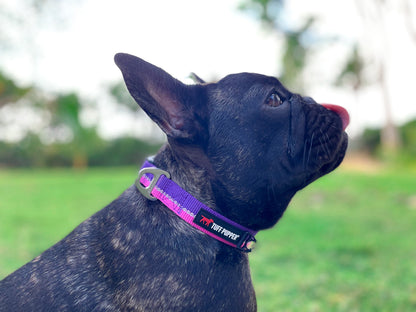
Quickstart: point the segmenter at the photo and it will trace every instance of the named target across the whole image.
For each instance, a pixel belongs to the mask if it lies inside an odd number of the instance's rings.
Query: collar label
[[[216,216],[206,210],[202,208],[200,210],[192,222],[198,225],[217,236],[218,236],[227,241],[233,244],[238,246],[240,240],[244,235],[245,232],[225,222]]]

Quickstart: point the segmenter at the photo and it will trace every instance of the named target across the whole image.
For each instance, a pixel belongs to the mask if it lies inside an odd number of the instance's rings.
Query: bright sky
[[[102,91],[101,86],[121,79],[121,74],[113,62],[113,55],[119,51],[134,54],[164,69],[184,82],[191,71],[206,79],[219,78],[230,73],[249,71],[275,76],[279,69],[280,41],[260,27],[259,23],[237,9],[239,0],[218,0],[202,1],[180,0],[139,1],[127,0],[112,1],[82,0],[70,2],[66,16],[70,17],[61,29],[47,29],[35,34],[32,39],[37,51],[34,58],[32,50],[11,56],[7,62],[0,61],[7,71],[24,81],[34,80],[49,90],[77,90],[87,97],[92,98]],[[412,42],[403,22],[403,16],[400,12],[402,0],[396,1],[397,5],[390,7],[385,34],[388,46],[380,35],[377,26],[364,24],[357,14],[355,1],[345,0],[341,1],[319,0],[312,1],[290,0],[288,4],[288,14],[284,19],[294,24],[312,13],[320,17],[316,27],[317,35],[324,37],[341,37],[338,41],[314,52],[313,61],[307,71],[310,95],[318,101],[342,105],[350,111],[352,122],[349,132],[356,135],[364,126],[379,125],[384,121],[383,101],[377,86],[369,86],[357,96],[349,89],[336,89],[330,85],[330,81],[339,70],[339,65],[346,52],[345,47],[356,38],[369,49],[370,60],[386,53],[389,61],[388,72],[390,98],[393,104],[393,112],[396,122],[404,122],[416,116],[416,105],[412,102],[414,83],[413,74],[416,70],[416,42]],[[108,118],[100,128],[108,135],[130,129],[134,120],[123,114],[116,118]],[[114,116],[114,107],[102,105],[101,118]]]

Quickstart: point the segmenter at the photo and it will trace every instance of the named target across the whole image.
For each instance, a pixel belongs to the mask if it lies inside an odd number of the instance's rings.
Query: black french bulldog
[[[254,231],[270,228],[279,220],[295,193],[313,181],[335,169],[342,162],[347,146],[347,136],[344,131],[348,123],[348,115],[344,109],[333,105],[320,105],[310,98],[291,93],[276,78],[250,73],[229,75],[218,82],[184,85],[159,68],[129,54],[116,54],[115,61],[123,73],[128,90],[137,102],[167,135],[167,142],[152,161],[155,166],[168,172],[172,180],[198,200],[227,218]],[[64,239],[0,282],[0,311],[256,311],[256,301],[250,275],[247,253],[217,240],[185,222],[159,201],[149,200],[133,185],[114,201],[81,224]],[[205,216],[204,222],[209,225],[212,220]]]

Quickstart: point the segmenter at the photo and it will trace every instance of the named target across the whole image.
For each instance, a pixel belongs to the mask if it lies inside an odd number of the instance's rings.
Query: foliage
[[[21,167],[36,166],[40,166],[44,165],[45,152],[38,136],[32,134],[28,134],[21,142],[17,143],[12,143],[0,142],[0,166]]]
[[[380,173],[369,176],[340,170],[320,179],[296,195],[284,217],[274,229],[259,232],[257,247],[250,256],[251,269],[260,311],[414,311],[416,307],[416,267],[413,262],[416,257],[414,222],[416,215],[416,183],[414,172],[400,171]],[[107,204],[133,183],[138,167],[124,168],[89,169],[82,171],[64,169],[48,170],[0,170],[0,267],[0,278],[27,262],[70,232],[74,227]]]
[[[12,79],[0,74],[0,105],[13,107],[17,105],[17,101],[24,100],[22,105],[29,107],[35,107],[45,116],[43,128],[27,132],[23,139],[15,143],[0,142],[0,166],[22,167],[71,166],[79,168],[83,168],[89,165],[93,166],[108,165],[115,166],[137,164],[140,159],[149,154],[155,153],[161,144],[150,144],[136,138],[129,137],[106,141],[99,136],[95,127],[86,127],[81,120],[81,114],[85,106],[94,107],[96,103],[87,103],[75,93],[61,94],[48,94],[34,87],[19,88]],[[132,111],[137,111],[137,106],[131,98],[123,85],[120,83],[110,87],[109,92],[118,103],[127,107]]]
[[[160,148],[160,144],[152,144],[136,138],[120,138],[109,141],[105,141],[96,136],[96,132],[91,132],[89,137],[83,136],[85,144],[82,151],[81,158],[76,158],[79,154],[74,153],[78,147],[72,141],[67,143],[56,143],[45,145],[41,142],[38,136],[34,134],[29,134],[21,141],[17,143],[12,143],[0,142],[0,167],[69,167],[84,168],[86,164],[84,161],[88,160],[88,166],[115,166],[138,165],[145,156],[153,154]],[[87,145],[88,140],[94,143],[91,145]]]
[[[381,138],[381,130],[378,128],[365,128],[362,135],[362,140],[363,146],[366,151],[370,152],[370,154],[375,155],[377,150],[380,146]]]
[[[335,85],[340,86],[347,84],[351,85],[353,89],[357,92],[361,88],[363,87],[364,83],[364,73],[363,75],[364,67],[364,60],[360,50],[357,44],[355,44],[341,71],[335,81]]]
[[[287,31],[285,34],[286,40],[286,45],[284,50],[283,61],[283,70],[280,78],[284,82],[286,82],[289,86],[293,86],[297,85],[299,88],[303,88],[303,84],[300,79],[301,74],[306,65],[308,57],[308,54],[310,50],[310,46],[305,42],[304,38],[316,20],[310,16],[298,30]]]
[[[140,108],[129,93],[123,81],[118,83],[114,84],[109,87],[109,91],[113,98],[119,103],[130,109],[131,111],[136,112]]]
[[[114,166],[137,165],[141,165],[142,160],[147,156],[155,154],[160,147],[160,144],[154,144],[131,137],[125,137],[106,142],[102,149],[92,151],[89,157],[91,166]]]
[[[410,121],[405,124],[401,127],[400,126],[400,131],[404,148],[405,148],[408,153],[413,156],[416,157],[416,119],[411,121]]]
[[[5,105],[10,102],[15,102],[17,101],[24,96],[32,89],[31,87],[27,87],[23,88],[18,86],[15,82],[3,73],[0,70],[0,107],[4,106]]]
[[[302,90],[303,86],[301,75],[307,62],[308,55],[311,48],[310,40],[305,40],[311,32],[311,30],[316,18],[310,17],[305,20],[302,25],[296,27],[281,22],[284,20],[281,16],[284,9],[285,0],[245,0],[240,3],[239,9],[253,15],[257,19],[268,29],[277,35],[282,36],[284,41],[282,66],[282,70],[279,76],[280,80],[286,85],[290,87],[295,87]]]
[[[249,12],[255,15],[255,18],[259,20],[263,23],[268,27],[273,28],[280,28],[283,26],[279,24],[279,18],[284,6],[284,0],[244,0],[240,3],[239,8],[240,10]]]
[[[72,157],[72,163],[74,167],[86,167],[88,164],[88,150],[97,148],[102,145],[102,141],[94,128],[88,128],[83,126],[80,120],[81,107],[82,105],[77,95],[73,93],[71,94],[59,95],[56,100],[51,102],[52,110],[52,117],[51,128],[58,127],[63,125],[67,127],[71,130],[72,137],[71,144],[71,149],[67,150]]]
[[[416,119],[408,122],[397,128],[402,142],[399,152],[394,155],[388,155],[383,151],[381,141],[382,129],[378,128],[366,128],[363,133],[359,139],[361,143],[359,147],[364,149],[372,155],[378,157],[383,157],[387,160],[398,162],[398,163],[403,162],[403,164],[416,163]]]

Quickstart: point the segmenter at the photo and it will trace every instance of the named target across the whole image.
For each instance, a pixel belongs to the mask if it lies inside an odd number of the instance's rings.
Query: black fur
[[[200,85],[184,85],[159,68],[131,55],[117,54],[115,60],[122,72],[129,91],[139,104],[167,135],[168,141],[156,156],[154,162],[156,166],[169,172],[173,180],[198,199],[227,217],[253,230],[261,230],[273,226],[283,214],[291,198],[298,190],[337,167],[343,159],[347,144],[340,117],[312,100],[289,92],[276,78],[255,74],[245,73],[230,75],[216,83],[205,83],[199,78]],[[212,238],[188,225],[160,203],[147,200],[132,186],[113,202],[81,224],[64,239],[0,282],[0,311],[256,311],[256,301],[249,270],[247,255]],[[274,92],[283,100],[279,106],[273,105],[268,100]]]

